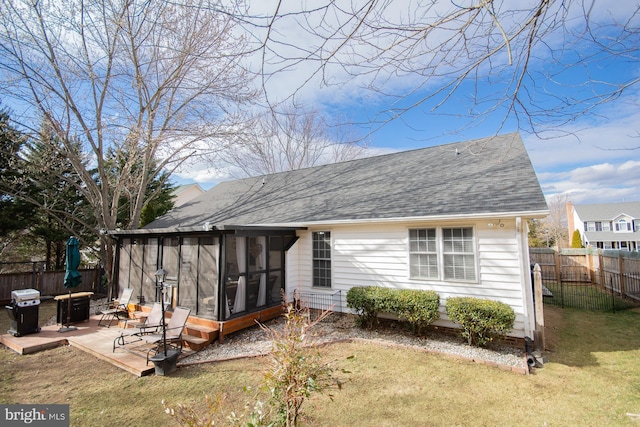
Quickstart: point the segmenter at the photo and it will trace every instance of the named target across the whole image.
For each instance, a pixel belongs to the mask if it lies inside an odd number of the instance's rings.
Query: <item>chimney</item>
[[[574,217],[574,206],[572,202],[573,201],[567,201],[566,205],[567,215],[568,236],[569,242],[569,248],[571,245],[571,241],[575,230]]]

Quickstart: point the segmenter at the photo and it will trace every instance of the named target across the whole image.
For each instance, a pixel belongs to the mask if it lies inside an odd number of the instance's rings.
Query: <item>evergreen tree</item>
[[[41,127],[38,140],[32,142],[25,156],[28,161],[31,180],[29,199],[37,208],[37,219],[31,233],[40,239],[44,240],[46,251],[44,255],[48,269],[62,269],[64,265],[65,243],[69,236],[73,235],[90,244],[96,240],[95,236],[96,224],[95,214],[79,190],[81,181],[68,158],[64,153],[64,147],[51,131],[45,122]]]
[[[574,248],[584,248],[583,244],[579,230],[575,230],[573,233],[571,247]]]
[[[156,195],[147,202],[142,209],[140,223],[140,228],[150,223],[170,210],[174,207],[173,192],[174,187],[168,180],[168,176],[164,173],[160,178],[152,181],[149,186],[150,188],[150,192],[155,192],[157,188],[159,190]]]
[[[169,181],[169,175],[164,172],[154,175],[157,171],[156,162],[152,162],[152,168],[145,168],[140,152],[109,149],[107,155],[106,166],[113,186],[117,184],[121,189],[121,196],[118,203],[117,226],[124,229],[136,228],[144,226],[170,210],[174,207],[172,191],[174,187]],[[147,202],[143,206],[140,217],[139,223],[135,223],[134,207],[137,202],[136,197],[139,193],[138,188],[140,182],[148,182],[145,191],[142,195]],[[129,179],[123,179],[122,170],[127,170]]]
[[[11,234],[19,233],[30,225],[34,214],[32,206],[24,201],[20,196],[26,184],[26,174],[24,168],[25,164],[20,155],[27,139],[21,132],[11,125],[9,115],[5,110],[0,110],[0,238],[7,238]]]
[[[528,236],[529,247],[546,247],[546,241],[540,238],[540,230],[539,232],[540,226],[539,221],[535,219],[528,220],[528,225],[529,229]]]

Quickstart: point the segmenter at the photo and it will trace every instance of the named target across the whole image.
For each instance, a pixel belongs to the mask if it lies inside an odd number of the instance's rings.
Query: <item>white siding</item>
[[[424,223],[400,224],[336,226],[318,228],[299,233],[300,238],[287,254],[287,290],[290,295],[294,289],[318,294],[342,291],[342,311],[348,311],[346,304],[346,293],[351,287],[372,285],[392,288],[427,289],[436,291],[441,297],[441,320],[436,324],[452,326],[444,312],[444,304],[447,297],[468,296],[498,300],[510,305],[516,313],[516,322],[513,335],[523,337],[525,332],[524,317],[526,310],[523,295],[524,288],[517,240],[515,220],[508,221],[502,220],[499,226],[490,227],[487,220],[481,221],[429,224]],[[408,228],[437,227],[473,227],[477,250],[477,282],[471,283],[436,280],[418,280],[409,278]],[[311,237],[312,231],[330,231],[332,240],[332,289],[312,288],[312,268]]]

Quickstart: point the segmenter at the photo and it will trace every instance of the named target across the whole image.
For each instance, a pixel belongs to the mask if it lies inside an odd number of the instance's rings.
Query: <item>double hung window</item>
[[[475,253],[475,247],[473,235],[473,230],[470,226],[465,228],[443,228],[443,235],[444,276],[445,280],[453,280],[476,281]]]
[[[476,281],[476,247],[474,237],[474,231],[472,227],[458,227],[454,228],[425,228],[409,230],[409,250],[410,278],[458,281]]]
[[[312,247],[313,264],[313,286],[316,287],[331,288],[331,236],[330,232],[312,232],[313,248]]]
[[[431,227],[430,229],[411,229],[409,232],[410,256],[410,273],[411,277],[428,278],[438,279],[438,259],[437,252],[436,229]]]

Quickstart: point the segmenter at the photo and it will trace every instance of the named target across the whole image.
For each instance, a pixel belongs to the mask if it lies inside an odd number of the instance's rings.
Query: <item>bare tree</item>
[[[291,102],[280,112],[273,109],[257,118],[251,132],[240,134],[219,154],[222,159],[246,176],[267,174],[354,159],[364,155],[366,144],[362,141],[357,142],[340,133],[341,127],[334,127],[326,123],[315,110],[307,110]]]
[[[549,245],[554,246],[559,249],[560,248],[568,247],[570,243],[568,234],[567,211],[566,205],[568,201],[568,195],[563,195],[557,194],[549,198],[547,202],[550,213],[547,217],[540,221],[540,224],[537,229],[539,239],[548,241]]]
[[[360,0],[342,1],[328,0],[304,3],[275,1],[260,3],[252,15],[240,17],[245,25],[253,25],[253,31],[260,36],[264,88],[274,104],[278,102],[271,90],[278,76],[286,76],[290,84],[289,96],[296,96],[310,85],[339,86],[348,98],[348,87],[356,86],[393,101],[369,121],[373,130],[419,107],[432,114],[469,116],[468,125],[485,120],[492,112],[502,116],[503,122],[496,125],[496,132],[510,119],[516,120],[520,129],[536,132],[556,129],[582,115],[596,112],[599,106],[632,91],[640,81],[637,73],[621,73],[614,69],[616,60],[622,58],[625,62],[638,64],[640,57],[640,9],[636,3],[611,3],[595,0],[541,0],[507,1],[490,0],[438,1]],[[448,108],[455,93],[464,94],[469,102]]]
[[[155,195],[146,193],[149,182],[167,172],[167,176],[188,158],[238,127],[238,104],[251,100],[254,95],[250,88],[250,75],[241,63],[246,41],[231,17],[203,1],[187,0],[179,3],[130,0],[64,1],[0,0],[0,70],[5,104],[12,105],[19,121],[28,129],[36,130],[43,120],[50,126],[81,180],[78,189],[93,207],[98,218],[98,229],[115,229],[119,203],[125,193],[132,206],[130,223],[126,227],[137,228],[145,201]],[[109,166],[105,155],[109,151],[125,158],[116,175]],[[112,247],[102,235],[102,260],[110,267],[112,259]]]

